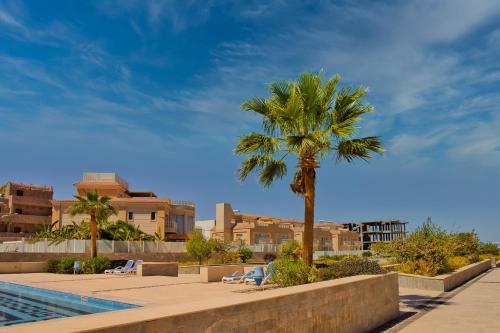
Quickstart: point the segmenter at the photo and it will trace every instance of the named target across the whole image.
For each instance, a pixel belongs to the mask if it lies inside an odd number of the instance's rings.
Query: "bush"
[[[74,271],[74,262],[77,261],[82,261],[81,259],[75,258],[65,258],[63,259],[62,259],[58,262],[57,267],[56,273],[63,274],[72,274]]]
[[[264,257],[263,258],[266,263],[268,263],[272,261],[276,260],[277,256],[276,254],[272,253],[265,253]]]
[[[246,263],[247,263],[248,260],[252,258],[253,254],[253,252],[250,248],[246,247],[240,247],[238,250],[238,252],[241,262]]]
[[[280,259],[275,261],[274,261],[271,272],[272,276],[272,281],[281,287],[286,287],[298,285],[305,284],[309,282],[309,277],[311,269],[301,260]]]
[[[292,260],[297,260],[301,257],[302,251],[302,249],[300,245],[297,241],[293,240],[288,242],[287,242],[280,245],[280,256],[285,259]]]
[[[221,254],[221,257],[220,255],[223,264],[232,264],[239,263],[240,261],[240,254],[237,252],[233,251],[229,251]]]
[[[464,256],[455,256],[453,257],[452,257],[447,260],[447,264],[450,270],[455,270],[462,267],[466,266],[470,264],[470,259]]]
[[[58,271],[58,267],[59,261],[57,260],[49,260],[48,263],[48,270],[46,270],[50,273],[57,273]]]
[[[201,265],[203,260],[208,260],[214,249],[214,245],[216,241],[212,239],[210,240],[206,240],[203,235],[201,231],[197,229],[195,229],[186,244],[186,250],[189,255],[194,258],[198,260],[199,264]]]
[[[494,256],[498,256],[500,253],[500,251],[497,245],[490,243],[484,243],[486,244],[482,244],[479,248],[479,253],[482,254],[489,254]]]
[[[473,230],[472,232],[466,232],[451,234],[449,241],[452,247],[452,256],[468,256],[471,258],[477,258],[480,250],[480,243],[479,238]]]
[[[327,267],[322,267],[318,269],[315,273],[315,281],[321,281],[334,279],[357,275],[370,274],[382,274],[386,272],[381,268],[377,262],[368,260],[367,258],[353,257],[351,258],[347,258],[333,264]]]
[[[110,269],[111,267],[111,260],[105,257],[98,256],[98,257],[91,258],[83,261],[82,266],[82,273],[87,274],[98,274],[103,273],[106,269]]]
[[[365,251],[367,252],[363,252],[362,255],[364,257],[371,257],[372,255],[371,251]]]

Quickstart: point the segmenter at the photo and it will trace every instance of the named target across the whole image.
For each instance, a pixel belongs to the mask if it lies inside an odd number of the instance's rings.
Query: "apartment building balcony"
[[[51,208],[52,206],[51,202],[50,200],[46,198],[42,198],[26,196],[10,196],[10,197],[12,201],[13,205],[22,206],[30,206],[47,208]]]
[[[173,221],[165,221],[165,232],[168,233],[177,233],[178,227],[177,228],[177,223]]]
[[[51,216],[26,215],[24,214],[9,214],[11,215],[6,215],[2,216],[2,221],[10,223],[25,224],[50,224],[51,222]]]
[[[173,200],[171,202],[172,205],[182,206],[195,207],[195,203],[190,201]]]

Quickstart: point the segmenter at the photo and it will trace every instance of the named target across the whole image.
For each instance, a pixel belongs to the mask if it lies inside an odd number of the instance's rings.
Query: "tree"
[[[90,192],[86,192],[84,196],[75,195],[74,197],[79,201],[68,208],[71,214],[71,215],[84,214],[90,215],[90,225],[91,243],[90,256],[92,258],[97,256],[97,248],[96,244],[97,236],[97,221],[102,222],[107,220],[111,215],[116,214],[114,207],[108,202],[112,199],[108,196],[99,196],[96,189]]]
[[[268,98],[257,97],[242,103],[242,110],[255,112],[262,117],[262,133],[253,132],[240,137],[235,151],[236,155],[249,155],[247,159],[243,161],[239,170],[239,177],[243,182],[252,171],[259,171],[259,181],[267,188],[276,180],[286,176],[288,170],[287,163],[291,157],[295,157],[295,173],[290,187],[293,192],[304,197],[304,210],[303,258],[307,265],[312,265],[313,245],[313,232],[315,196],[316,170],[320,165],[320,161],[331,155],[338,161],[352,162],[357,159],[369,160],[372,152],[380,153],[384,151],[379,137],[373,136],[358,138],[353,138],[357,131],[361,116],[374,110],[372,106],[360,101],[367,91],[364,87],[353,88],[349,87],[336,89],[340,78],[337,74],[323,83],[321,74],[317,75],[307,72],[300,75],[297,82],[287,81],[278,81],[271,84],[270,89],[272,96]]]
[[[246,247],[243,246],[238,249],[238,252],[241,262],[246,263],[247,263],[248,260],[252,258],[253,254],[253,252],[250,248]]]
[[[214,240],[206,240],[201,231],[197,229],[195,229],[186,244],[186,250],[189,255],[194,258],[198,259],[200,266],[203,259],[208,259],[212,253],[214,249]]]

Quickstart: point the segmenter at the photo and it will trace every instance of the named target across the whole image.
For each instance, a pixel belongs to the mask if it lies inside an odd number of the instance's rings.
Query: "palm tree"
[[[363,115],[375,109],[370,105],[360,101],[368,90],[362,87],[354,88],[348,87],[337,89],[340,78],[337,74],[323,83],[321,74],[317,75],[307,72],[300,75],[297,82],[289,81],[277,81],[270,85],[271,98],[254,98],[242,104],[242,110],[257,112],[262,118],[262,133],[253,132],[240,137],[235,151],[236,155],[248,155],[247,159],[243,161],[239,170],[239,177],[243,182],[252,171],[259,171],[259,180],[265,187],[269,187],[275,179],[280,179],[287,174],[287,161],[295,155],[296,160],[294,177],[290,187],[293,192],[304,197],[305,206],[303,244],[303,258],[306,264],[312,265],[316,170],[320,165],[320,161],[331,155],[338,161],[344,160],[350,163],[356,159],[368,160],[373,152],[380,153],[384,151],[379,137],[373,136],[361,138],[353,138],[357,131],[357,123]]]
[[[97,236],[97,221],[105,221],[110,216],[116,213],[115,209],[109,202],[111,198],[105,195],[100,197],[95,189],[90,192],[86,192],[84,196],[75,195],[74,197],[79,201],[72,205],[69,210],[72,215],[82,214],[86,214],[90,215],[91,252],[90,255],[92,258],[97,256],[97,248],[96,244]]]

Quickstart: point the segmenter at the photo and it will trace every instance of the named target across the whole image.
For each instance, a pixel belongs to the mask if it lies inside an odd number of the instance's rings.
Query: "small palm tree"
[[[320,161],[331,155],[338,161],[344,160],[350,162],[359,158],[365,160],[371,159],[371,152],[381,153],[384,151],[379,137],[353,138],[357,130],[357,124],[361,116],[374,110],[372,106],[360,101],[368,90],[362,87],[354,88],[348,87],[336,89],[340,78],[337,74],[323,83],[321,76],[305,72],[300,75],[297,82],[281,81],[272,83],[270,87],[271,98],[254,98],[242,104],[242,109],[254,112],[262,116],[262,133],[254,132],[240,137],[235,151],[236,155],[249,155],[249,158],[243,161],[239,170],[239,177],[243,182],[252,171],[259,171],[259,181],[266,187],[270,186],[274,180],[284,177],[287,173],[287,161],[292,155],[296,157],[296,166],[291,188],[293,192],[304,197],[305,209],[303,244],[303,258],[306,264],[311,265],[313,252],[313,235],[316,171],[320,165]]]
[[[116,214],[116,210],[114,208],[109,202],[111,198],[108,196],[99,196],[96,189],[90,192],[86,192],[84,196],[75,195],[74,197],[79,201],[72,205],[69,210],[72,215],[82,214],[86,214],[90,215],[90,223],[91,245],[90,254],[92,258],[97,256],[97,248],[96,244],[97,236],[97,221],[105,221],[110,215]]]

